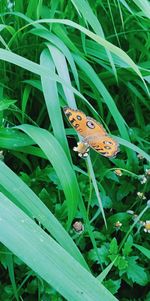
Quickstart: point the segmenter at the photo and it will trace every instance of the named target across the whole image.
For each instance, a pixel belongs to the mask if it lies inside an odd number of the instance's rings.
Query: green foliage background
[[[150,103],[149,99],[150,67],[150,5],[148,0],[99,0],[95,1],[89,0],[15,0],[8,1],[4,0],[0,2],[0,74],[0,200],[0,292],[2,300],[60,300],[81,301],[116,300],[125,301],[129,300],[150,301],[148,286],[150,277],[149,262],[150,254],[149,247],[150,235],[144,227],[145,223],[150,220],[149,206],[150,176],[149,152],[150,148]],[[115,159],[106,159],[90,149],[90,155],[86,160],[81,159],[72,151],[78,140],[78,136],[68,123],[62,109],[66,105],[83,111],[97,120],[113,135],[120,145],[120,151]],[[74,231],[72,225],[77,219],[84,224],[84,231],[79,234]],[[118,176],[114,171],[120,169],[122,175]],[[118,221],[121,227],[115,226]]]

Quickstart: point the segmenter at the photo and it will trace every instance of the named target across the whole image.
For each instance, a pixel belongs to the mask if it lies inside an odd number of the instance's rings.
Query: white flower
[[[147,182],[147,178],[143,175],[142,176],[141,175],[139,179],[141,184],[145,184]]]
[[[144,232],[146,232],[150,233],[150,220],[148,220],[143,223],[144,228]]]
[[[137,157],[141,160],[144,158],[141,154],[138,154]]]
[[[150,169],[146,169],[145,174],[145,175],[150,176]]]
[[[144,193],[141,192],[137,192],[137,196],[141,199],[145,200],[146,198],[144,194]]]

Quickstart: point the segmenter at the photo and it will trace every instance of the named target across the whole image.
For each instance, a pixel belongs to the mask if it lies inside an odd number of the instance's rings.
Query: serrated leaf
[[[117,255],[113,254],[108,256],[113,263],[114,260],[114,266],[117,266],[117,260],[115,263],[116,256]],[[117,256],[117,258],[118,258],[118,257]]]
[[[132,280],[133,282],[134,284],[134,282],[142,286],[145,286],[147,284],[148,280],[147,275],[144,269],[144,268],[139,265],[138,265],[136,261],[137,257],[133,256],[129,258],[128,259],[128,267],[126,273],[127,271],[127,274],[128,278]]]
[[[123,255],[126,256],[127,256],[131,253],[133,244],[133,239],[131,235],[130,234],[127,240],[124,245],[123,249],[122,250]]]
[[[129,182],[123,181],[125,182],[121,184],[123,185],[118,189],[117,194],[117,200],[120,201],[129,194],[129,193],[134,191],[134,185]],[[121,188],[124,187],[124,189]]]
[[[118,256],[118,259],[116,260],[117,264],[119,270],[125,270],[128,266],[128,262],[125,257],[121,256]]]
[[[98,251],[98,252],[101,262],[107,265],[110,262],[109,259],[108,255],[109,251],[108,244],[104,244],[103,246],[102,244],[102,247],[97,249]],[[95,262],[99,262],[99,260],[96,253],[94,249],[92,249],[88,254],[90,260],[94,261]]]
[[[106,288],[113,294],[117,293],[118,289],[120,288],[121,280],[120,279],[116,280],[112,280],[110,279],[103,282],[103,283]]]
[[[62,187],[59,179],[55,171],[51,169],[51,171],[49,171],[47,175],[52,182],[56,185],[59,190],[62,190]]]
[[[102,195],[102,200],[103,208],[106,208],[104,209],[108,208],[112,208],[112,200],[110,199],[111,198],[105,195]]]

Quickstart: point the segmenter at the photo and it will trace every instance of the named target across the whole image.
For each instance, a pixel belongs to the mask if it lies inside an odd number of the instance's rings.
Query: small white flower
[[[142,176],[141,175],[139,179],[141,184],[145,184],[147,182],[147,178],[143,175]]]
[[[144,158],[141,154],[138,154],[137,157],[141,160]]]
[[[148,220],[143,223],[144,228],[144,232],[146,232],[150,233],[150,220]]]
[[[141,192],[137,192],[137,196],[141,199],[145,200],[146,198],[144,194],[144,193]]]
[[[145,174],[145,175],[150,176],[150,169],[146,169]]]

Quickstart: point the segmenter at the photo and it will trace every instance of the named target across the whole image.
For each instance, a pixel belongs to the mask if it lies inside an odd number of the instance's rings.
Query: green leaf
[[[144,268],[139,265],[138,265],[136,261],[137,257],[133,256],[133,257],[128,258],[128,266],[126,271],[127,273],[128,278],[132,280],[133,282],[134,284],[134,282],[142,286],[145,286],[147,284],[148,280],[147,275]]]
[[[69,20],[59,19],[44,19],[42,20],[36,21],[32,24],[48,23],[61,24],[67,25],[71,27],[75,28],[82,32],[89,37],[94,40],[99,44],[101,45],[111,52],[116,54],[118,56],[130,66],[138,75],[142,80],[144,82],[143,78],[140,71],[139,70],[138,66],[134,63],[132,59],[128,56],[126,52],[109,42],[103,38],[97,35],[83,27],[74,22]],[[29,26],[28,24],[27,26]]]
[[[8,99],[4,99],[0,101],[0,111],[6,110],[7,109],[17,101],[17,100]]]
[[[44,96],[50,121],[53,129],[54,135],[58,141],[61,145],[68,156],[70,159],[70,154],[67,141],[64,127],[63,122],[62,115],[60,107],[58,94],[57,87],[57,82],[54,81],[49,78],[49,80],[47,80],[47,76],[45,73],[41,73],[41,80],[43,91]],[[55,66],[53,62],[49,52],[48,49],[44,49],[42,53],[40,58],[40,62],[42,67],[48,67],[51,73],[55,75]],[[50,98],[50,94],[51,96],[51,101]]]
[[[124,257],[120,255],[119,255],[115,263],[115,265],[117,265],[119,270],[125,270],[128,266],[128,262],[125,257]]]
[[[110,254],[117,255],[118,251],[118,246],[116,238],[114,237],[111,242],[110,245],[109,250]]]
[[[28,146],[33,144],[34,143],[32,139],[23,133],[20,133],[20,132],[10,128],[0,128],[0,148],[4,148],[12,150],[12,149],[16,149],[22,147]]]
[[[134,248],[135,247],[141,252],[148,258],[150,259],[150,250],[142,246],[137,244],[133,244]]]
[[[115,263],[115,262],[117,258],[117,255],[112,262],[98,275],[97,279],[101,282],[104,280],[112,268]]]
[[[146,0],[133,0],[138,7],[140,8],[143,13],[143,15],[149,19],[150,19],[150,3]]]
[[[108,257],[109,251],[108,244],[103,244],[101,248],[98,248],[98,252],[101,262],[107,265],[110,261]],[[94,262],[98,262],[98,258],[96,253],[94,249],[93,249],[88,252],[88,256],[89,260],[92,260]]]
[[[121,280],[120,279],[116,280],[112,280],[110,279],[103,282],[103,283],[106,288],[113,294],[116,294],[118,290],[119,289],[121,284]]]
[[[133,244],[133,239],[131,235],[130,234],[127,240],[124,245],[123,249],[122,250],[123,255],[126,256],[127,256],[131,253]]]
[[[30,216],[36,218],[48,231],[63,247],[68,252],[86,268],[88,269],[88,266],[76,245],[68,234],[59,222],[51,212],[42,202],[37,196],[18,176],[8,167],[0,160],[0,189],[2,192],[5,191],[6,196],[10,196],[14,203],[26,212]]]
[[[102,36],[100,37],[105,38],[104,36],[104,32],[102,27],[98,19],[92,10],[88,2],[89,1],[81,0],[83,1],[77,0],[71,0],[75,7],[76,8],[80,11],[83,16],[83,17],[87,23],[89,23],[97,35]],[[117,74],[115,66],[110,52],[106,49],[106,52],[111,65],[117,80]]]
[[[16,281],[15,281],[14,266],[13,261],[12,254],[7,254],[7,264],[9,275],[12,285],[12,290],[13,288],[14,295],[17,301],[19,301],[19,298],[17,290]]]
[[[0,194],[0,223],[1,227],[0,238],[1,242],[5,245],[24,262],[41,277],[59,292],[68,300],[73,301],[100,301],[103,295],[103,301],[113,301],[117,300],[103,285],[86,270],[43,230],[20,209],[1,193]]]
[[[135,145],[134,144],[127,141],[121,138],[115,136],[111,136],[113,137],[117,140],[119,144],[124,145],[124,146],[129,148],[136,152],[142,156],[148,161],[150,161],[150,156],[144,151],[139,147]]]
[[[18,126],[18,129],[21,129],[35,141],[43,151],[53,166],[60,181],[67,201],[68,207],[68,226],[70,227],[72,221],[74,217],[76,212],[77,206],[81,198],[80,192],[75,174],[67,157],[63,149],[59,143],[52,134],[51,134],[47,131],[46,130],[29,125],[25,124],[27,125],[24,125]]]

